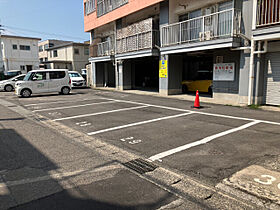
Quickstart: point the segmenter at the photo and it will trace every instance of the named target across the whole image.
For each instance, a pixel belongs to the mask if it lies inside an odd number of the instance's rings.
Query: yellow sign
[[[167,78],[168,73],[168,69],[167,60],[160,60],[159,65],[159,77],[162,78]]]

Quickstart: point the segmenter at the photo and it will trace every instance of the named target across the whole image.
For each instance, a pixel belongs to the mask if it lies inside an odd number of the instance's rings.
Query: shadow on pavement
[[[171,202],[175,199],[173,195],[165,191],[125,169],[122,169],[113,177],[91,183],[90,184],[77,186],[73,188],[65,190],[57,180],[52,179],[49,175],[49,171],[58,169],[58,166],[20,135],[13,129],[0,129],[0,186],[6,185],[8,189],[6,194],[1,193],[0,187],[0,209],[6,209],[10,208],[17,209],[113,209],[118,209],[122,210],[131,209],[156,209],[163,205]],[[70,182],[72,177],[68,177]],[[48,177],[43,180],[42,177]]]

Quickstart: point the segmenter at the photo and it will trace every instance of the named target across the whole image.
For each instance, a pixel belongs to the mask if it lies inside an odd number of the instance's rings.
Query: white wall
[[[28,65],[32,65],[32,69],[39,69],[38,47],[38,40],[36,39],[14,38],[16,37],[7,37],[1,36],[1,41],[3,44],[2,54],[5,67],[5,70],[19,70],[20,66],[24,66]],[[30,50],[20,50],[20,45],[25,45],[30,46]],[[13,49],[13,45],[17,45],[17,50]]]
[[[188,12],[193,11],[198,9],[207,7],[217,3],[224,2],[226,1],[224,0],[182,0],[173,0],[169,1],[169,21],[170,25],[172,23],[178,22],[178,16],[184,14],[185,14]]]

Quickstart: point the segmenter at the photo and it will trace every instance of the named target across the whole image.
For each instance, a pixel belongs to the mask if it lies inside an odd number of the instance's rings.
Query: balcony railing
[[[103,56],[114,55],[115,50],[114,43],[113,41],[104,41],[106,42],[102,42],[97,45],[97,55],[99,56]]]
[[[257,9],[257,20],[256,22],[257,26],[265,26],[280,23],[280,0],[258,0]]]
[[[106,56],[110,56],[115,54],[115,42],[113,41],[106,41],[104,42],[103,42],[96,44],[90,46],[90,57],[97,57]]]
[[[116,41],[117,45],[116,54],[124,53],[128,52],[137,51],[145,49],[152,49],[155,45],[159,45],[159,31],[153,30],[151,31],[149,31],[141,33],[137,33],[137,34],[121,38]]]
[[[129,2],[127,1],[129,0],[98,0],[97,3],[97,17],[99,17],[119,7]]]
[[[239,33],[240,27],[240,11],[233,9],[229,9],[223,11],[195,18],[181,22],[161,27],[161,46],[163,47],[173,45],[186,43],[194,41],[203,41],[210,40],[218,38],[232,37]]]

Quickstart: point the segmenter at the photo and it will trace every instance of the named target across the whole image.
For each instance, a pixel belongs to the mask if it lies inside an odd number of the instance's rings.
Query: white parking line
[[[180,117],[192,114],[192,112],[188,112],[190,113],[185,113],[171,116],[163,117],[155,119],[133,123],[125,125],[114,127],[106,129],[101,130],[88,133],[86,134],[90,135],[93,135],[106,132],[110,131],[117,130],[129,127],[145,124],[154,122],[164,120]]]
[[[107,111],[95,113],[80,115],[68,117],[56,119],[52,120],[55,121],[59,121],[71,119],[86,117],[90,116],[94,116],[98,115],[111,113],[125,111],[137,109],[139,109],[143,108],[148,107],[146,104],[145,106],[141,106],[126,108],[114,110]]]
[[[115,103],[118,101],[108,101],[106,102],[92,103],[88,104],[76,105],[63,107],[59,107],[44,109],[33,110],[32,112],[39,112],[53,110],[65,109],[74,108],[88,106],[95,105],[106,104],[111,103]]]
[[[251,118],[238,117],[229,115],[217,114],[204,112],[200,111],[196,111],[185,109],[176,108],[172,107],[156,105],[152,104],[149,104],[138,102],[123,100],[118,100],[119,102],[123,102],[128,103],[140,105],[146,105],[151,107],[155,107],[159,108],[172,110],[177,111],[188,112],[190,111],[196,114],[206,115],[210,116],[226,118],[233,119],[249,121],[257,121],[268,124],[279,125],[280,127],[280,122],[269,121],[265,120],[259,120]],[[110,100],[114,100],[116,99],[112,99]]]
[[[116,99],[111,99],[100,97],[102,98],[89,98],[75,101],[71,100],[64,100],[63,102],[63,100],[51,102],[38,103],[34,104],[28,104],[23,106],[27,107],[32,106],[43,105],[48,104],[46,105],[51,104],[58,104],[68,102],[74,102],[72,103],[78,102],[90,100],[100,99],[101,100],[113,100],[113,101]]]
[[[257,124],[261,122],[259,121],[255,121],[248,123],[239,127],[228,130],[211,136],[205,138],[201,140],[190,143],[173,149],[160,153],[150,157],[149,160],[153,161],[157,160],[161,160],[163,158],[171,155],[196,146],[203,144],[205,144],[215,139],[229,134],[232,133],[245,129],[249,127]]]

